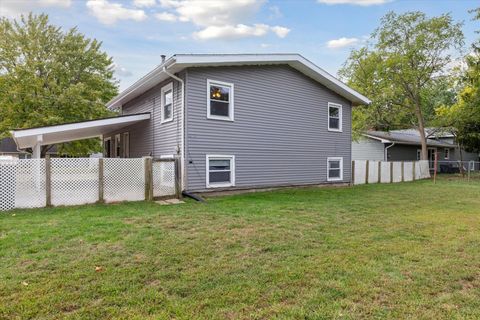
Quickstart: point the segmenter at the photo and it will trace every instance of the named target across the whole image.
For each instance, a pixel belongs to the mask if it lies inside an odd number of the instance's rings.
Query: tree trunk
[[[426,141],[425,128],[423,116],[419,103],[417,103],[415,107],[415,113],[417,117],[418,125],[418,130],[420,135],[421,147],[421,160],[428,160],[428,156],[427,145]]]

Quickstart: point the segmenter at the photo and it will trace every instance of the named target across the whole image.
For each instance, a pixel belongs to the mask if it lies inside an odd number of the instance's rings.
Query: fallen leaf
[[[28,286],[28,283],[25,281],[23,281],[22,284],[24,286]]]
[[[96,272],[99,272],[103,270],[103,268],[99,266],[96,266],[95,269]]]

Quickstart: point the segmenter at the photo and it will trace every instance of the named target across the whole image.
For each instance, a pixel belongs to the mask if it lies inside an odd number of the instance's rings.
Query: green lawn
[[[436,185],[430,181],[385,185],[372,185],[349,188],[310,188],[241,195],[210,199],[206,204],[189,201],[184,205],[162,206],[152,203],[134,203],[16,211],[0,214],[0,319],[93,319],[108,318],[131,319],[296,319],[420,318],[429,319],[480,318],[480,179],[469,182],[441,177]]]

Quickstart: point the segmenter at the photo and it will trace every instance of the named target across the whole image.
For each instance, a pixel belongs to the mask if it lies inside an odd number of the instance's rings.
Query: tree
[[[112,59],[100,49],[102,43],[87,38],[74,28],[64,32],[61,28],[51,25],[47,15],[37,15],[30,14],[26,17],[22,16],[19,21],[0,18],[0,137],[8,135],[8,131],[14,128],[25,128],[94,119],[113,114],[105,106],[106,102],[116,95],[118,85],[113,76]],[[98,150],[100,143],[97,139],[64,144],[59,147],[61,153],[82,154]],[[43,156],[51,146],[42,146],[42,156]]]
[[[371,106],[365,106],[355,111],[354,119],[362,121],[353,128],[371,127],[386,130],[399,126],[413,126],[417,128],[421,137],[422,151],[422,159],[427,159],[427,149],[425,133],[425,124],[429,117],[434,114],[431,97],[433,92],[438,92],[446,80],[442,79],[446,67],[453,61],[452,52],[460,49],[463,45],[463,36],[460,23],[454,23],[449,13],[438,17],[427,18],[425,14],[420,12],[409,12],[402,14],[391,12],[382,18],[380,27],[371,35],[370,44],[363,48],[353,51],[340,72],[340,76],[347,80],[348,84],[374,101]]]
[[[457,143],[463,148],[470,152],[480,152],[480,39],[472,44],[472,50],[465,58],[466,66],[462,81],[464,85],[458,96],[458,101],[453,104],[448,104],[436,109],[441,124],[452,128],[457,138]],[[475,20],[480,20],[480,8],[473,10]]]

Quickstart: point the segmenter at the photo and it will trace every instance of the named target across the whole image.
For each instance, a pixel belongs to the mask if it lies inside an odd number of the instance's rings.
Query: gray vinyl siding
[[[193,191],[206,191],[206,155],[235,155],[236,188],[246,188],[327,183],[327,157],[343,157],[343,182],[350,182],[351,160],[351,103],[312,79],[287,66],[242,66],[236,67],[191,68],[187,69],[186,86],[187,115],[186,122],[186,156],[187,178],[186,189]],[[234,122],[207,119],[207,79],[234,83]],[[328,117],[327,102],[340,103],[343,107],[343,132],[328,132]]]
[[[161,83],[139,96],[125,104],[122,108],[122,114],[124,115],[148,112],[151,114],[151,119],[144,121],[135,124],[110,133],[104,137],[112,136],[112,149],[114,142],[114,135],[117,133],[129,132],[130,144],[130,157],[135,157],[152,156],[157,158],[163,155],[177,155],[177,147],[181,148],[181,127],[183,113],[181,109],[181,100],[182,88],[180,82],[170,79]],[[173,81],[173,91],[174,111],[173,121],[165,123],[161,123],[161,88]],[[179,77],[184,77],[184,74]]]
[[[368,138],[361,138],[357,141],[352,141],[352,160],[365,160],[384,161],[384,144],[380,141]]]

